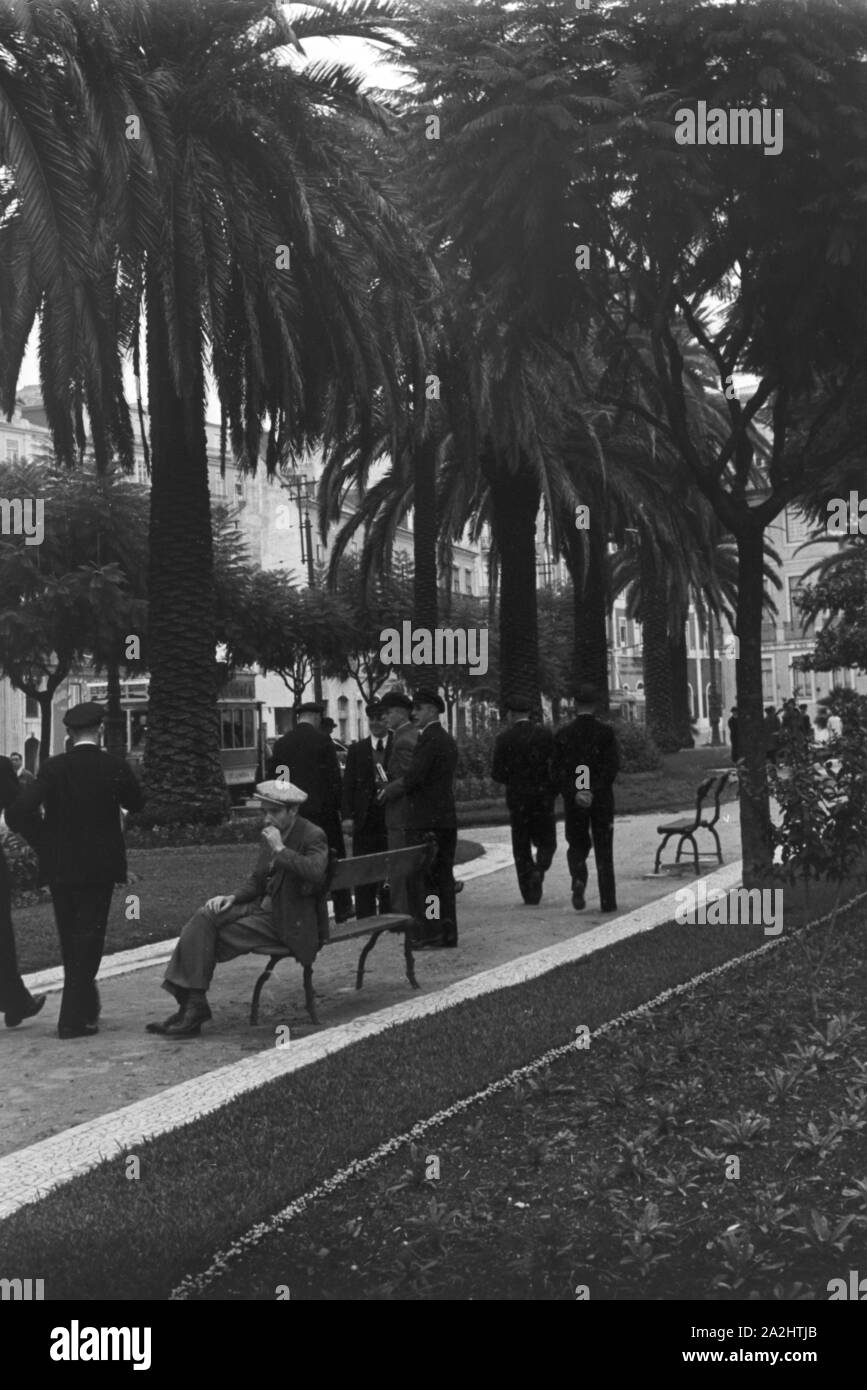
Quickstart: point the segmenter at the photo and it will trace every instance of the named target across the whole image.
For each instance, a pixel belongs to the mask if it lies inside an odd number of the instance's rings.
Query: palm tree
[[[322,6],[288,26],[279,8],[254,0],[122,0],[108,12],[81,0],[64,0],[62,25],[48,35],[74,75],[63,92],[76,96],[74,129],[82,144],[74,169],[83,187],[96,180],[101,196],[88,204],[76,246],[91,235],[102,253],[78,275],[97,300],[112,266],[118,291],[111,305],[115,324],[137,348],[139,314],[146,322],[149,424],[152,467],[150,591],[151,614],[149,735],[145,767],[150,815],[162,819],[217,819],[228,805],[217,752],[214,587],[205,426],[206,371],[214,377],[225,433],[241,466],[254,470],[266,421],[265,466],[272,473],[288,452],[305,453],[327,432],[339,435],[352,417],[363,419],[377,391],[397,398],[396,342],[411,320],[418,259],[376,155],[389,112],[361,90],[360,79],[339,63],[302,61],[306,39],[348,33],[390,42],[391,8],[374,0]],[[15,189],[29,210],[29,226],[47,218],[23,157]],[[59,329],[56,316],[43,321],[43,337],[50,345]],[[124,139],[124,112],[135,118],[131,139]],[[45,391],[52,421],[61,415]]]

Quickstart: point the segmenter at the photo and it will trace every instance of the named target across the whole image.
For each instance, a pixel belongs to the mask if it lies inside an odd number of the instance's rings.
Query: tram
[[[220,736],[220,759],[226,783],[233,800],[242,800],[264,776],[267,753],[261,701],[255,700],[255,675],[245,672],[237,674],[222,687],[218,701]],[[121,682],[121,707],[126,720],[125,749],[128,761],[137,769],[143,760],[148,714],[148,681],[146,677]],[[107,697],[107,683],[103,681],[88,683],[88,699],[105,704]]]

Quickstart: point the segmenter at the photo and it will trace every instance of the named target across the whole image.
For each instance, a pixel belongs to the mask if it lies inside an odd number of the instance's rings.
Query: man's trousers
[[[309,814],[306,818],[325,833],[329,848],[339,860],[346,857],[345,842],[338,808]],[[331,895],[335,918],[346,918],[353,913],[353,898],[352,891],[348,889],[340,889]]]
[[[616,905],[616,892],[613,859],[613,835],[614,807],[613,796],[596,793],[591,808],[582,808],[573,803],[565,805],[565,832],[568,844],[567,861],[573,884],[586,888],[588,876],[587,861],[592,843],[596,864],[601,909],[613,909]]]
[[[532,889],[532,877],[536,871],[543,875],[550,868],[556,848],[556,828],[554,804],[552,798],[525,797],[514,798],[509,803],[512,849],[520,891],[525,900]],[[533,852],[534,846],[536,850],[535,859]]]
[[[28,1004],[31,996],[19,974],[14,933],[11,915],[11,887],[8,868],[3,853],[0,849],[0,1012],[13,1012],[17,1009]]]
[[[184,926],[166,971],[163,987],[177,997],[177,990],[209,990],[216,964],[262,949],[269,954],[285,947],[273,924],[272,914],[257,901],[235,905],[220,914],[204,906],[195,912]]]
[[[424,889],[425,898],[433,894],[438,899],[439,913],[439,928],[446,943],[457,944],[456,898],[453,869],[455,860],[457,841],[457,829],[432,827],[428,829],[407,829],[407,845],[423,844],[429,834],[436,839],[437,853],[425,878]],[[424,902],[422,902],[420,915],[422,926],[431,936],[435,933],[427,923]]]
[[[58,1027],[76,1029],[97,1022],[100,1011],[100,1000],[95,982],[103,952],[108,918],[114,886],[113,882],[75,886],[50,883],[54,911],[60,942],[64,974],[64,987],[58,1022]]]

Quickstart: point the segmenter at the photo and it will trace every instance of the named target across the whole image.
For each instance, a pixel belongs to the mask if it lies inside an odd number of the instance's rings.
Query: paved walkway
[[[62,1043],[56,1036],[59,972],[41,972],[28,981],[52,992],[41,1016],[16,1030],[0,1030],[0,1073],[4,1078],[0,1116],[0,1154],[8,1154],[200,1076],[273,1048],[276,1028],[288,1024],[293,1040],[316,1032],[305,1014],[300,970],[290,962],[281,963],[263,996],[259,1025],[252,1029],[246,1020],[254,980],[263,963],[261,957],[246,957],[218,968],[209,998],[215,1017],[198,1039],[170,1042],[144,1032],[146,1023],[172,1012],[172,1000],[159,987],[172,942],[106,958],[100,978],[105,979],[101,1033],[95,1038]],[[571,906],[562,830],[558,828],[558,851],[539,907],[522,904],[510,856],[508,827],[496,827],[468,832],[485,846],[486,854],[457,870],[467,887],[458,899],[460,946],[456,952],[419,953],[416,970],[424,995],[584,933],[612,920],[596,909],[595,876],[591,869],[587,910],[579,914]],[[354,991],[354,972],[361,941],[326,948],[317,959],[314,975],[323,1030],[345,1024],[413,997],[404,977],[402,948],[396,938],[382,938],[369,958],[363,991]],[[614,837],[620,913],[630,912],[671,892],[679,881],[668,876],[648,877],[657,845],[656,824],[669,816],[651,815],[618,818]],[[726,864],[740,855],[737,802],[725,807],[719,827]]]

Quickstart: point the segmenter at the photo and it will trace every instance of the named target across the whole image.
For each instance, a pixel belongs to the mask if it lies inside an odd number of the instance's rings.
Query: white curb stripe
[[[392,1006],[281,1047],[275,1047],[191,1079],[0,1158],[0,1220],[109,1158],[218,1110],[227,1103],[275,1079],[300,1070],[386,1030],[445,1011],[459,1003],[529,981],[617,942],[673,919],[678,902],[678,891],[574,938],[459,981],[436,992]],[[725,867],[706,880],[709,887],[728,887],[740,878],[740,864]]]
[[[402,1147],[423,1136],[430,1130],[495,1094],[512,1087],[521,1080],[573,1051],[584,1050],[583,1046],[573,1041],[549,1050],[531,1063],[521,1067],[414,1126],[408,1131],[385,1142],[364,1159],[354,1161],[262,1223],[258,1223],[231,1245],[216,1255],[209,1266],[199,1274],[186,1276],[170,1293],[169,1301],[185,1301],[202,1292],[227,1270],[228,1266],[300,1214],[314,1201],[340,1188],[354,1177],[372,1168]],[[653,999],[602,1024],[590,1033],[590,1039],[598,1038],[656,1009],[673,998],[691,993],[701,984],[787,943],[792,939],[780,935],[747,954],[732,959],[662,992]],[[809,924],[811,928],[820,926],[834,916],[832,912]],[[846,904],[847,910],[867,897],[865,891]]]
[[[103,959],[97,978],[101,981],[168,962],[179,938],[170,938],[125,951],[113,953]],[[456,868],[455,878],[465,882],[497,872],[513,863],[511,849],[501,844],[483,844],[484,854]],[[24,976],[25,985],[34,993],[59,993],[63,987],[63,967],[53,967]],[[333,917],[333,910],[329,903],[329,912]]]

